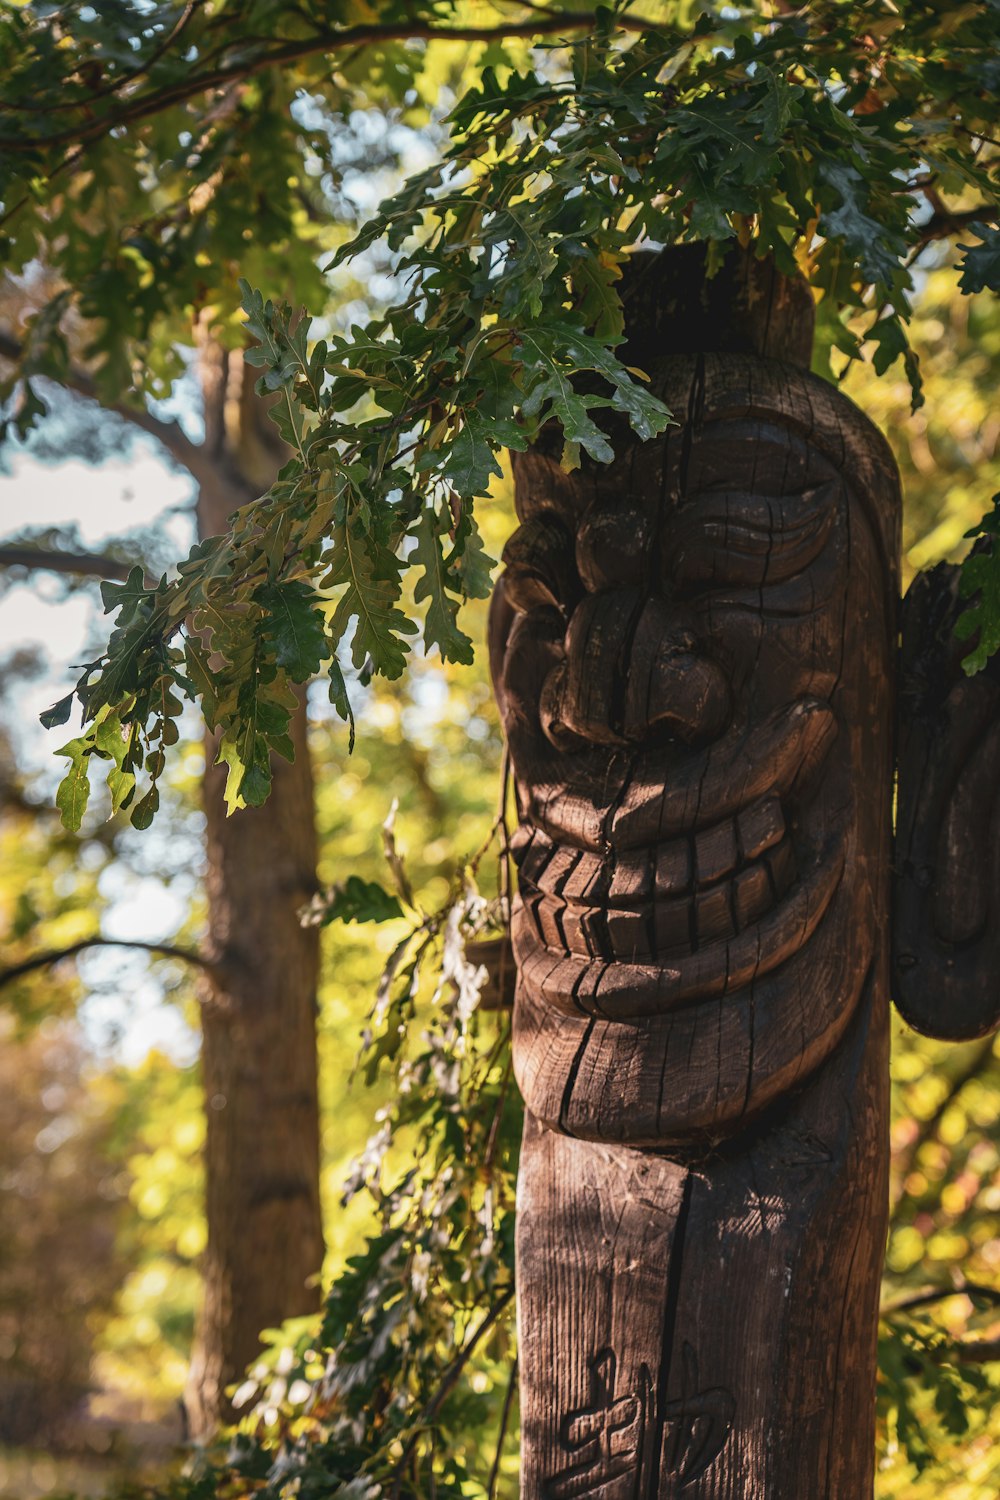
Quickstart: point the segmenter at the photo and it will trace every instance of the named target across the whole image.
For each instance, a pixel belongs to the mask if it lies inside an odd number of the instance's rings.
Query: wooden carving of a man
[[[514,1062],[527,1110],[518,1203],[518,1277],[522,1423],[522,1500],[668,1500],[861,1500],[872,1492],[877,1301],[886,1222],[892,820],[900,494],[887,443],[851,401],[808,372],[813,317],[808,291],[749,258],[734,256],[711,282],[695,247],[642,260],[627,283],[627,362],[646,370],[677,424],[644,445],[616,427],[614,463],[564,472],[556,436],[514,460],[519,528],[508,545],[491,615],[491,661],[517,787]],[[947,932],[921,970],[921,994],[956,946]],[[986,1030],[982,1009],[946,1034]],[[934,885],[935,857],[926,858],[918,890]],[[950,765],[951,739],[934,764]]]

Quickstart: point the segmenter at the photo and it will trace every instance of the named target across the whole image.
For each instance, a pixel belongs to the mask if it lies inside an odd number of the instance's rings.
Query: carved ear
[[[944,1039],[961,1040],[981,1036],[1000,1025],[1000,657],[974,678],[965,677],[960,662],[970,645],[954,640],[954,625],[964,605],[958,595],[958,567],[943,565],[915,579],[904,600],[898,729],[899,769],[893,912],[894,999],[905,1019],[919,1031]]]

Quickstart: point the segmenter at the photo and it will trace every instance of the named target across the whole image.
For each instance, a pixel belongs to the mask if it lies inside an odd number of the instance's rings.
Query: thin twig
[[[984,204],[973,209],[953,212],[943,208],[933,213],[929,219],[917,226],[918,236],[914,249],[918,252],[932,242],[956,235],[977,222],[996,223],[998,215],[998,207]]]
[[[1000,1362],[1000,1338],[966,1341],[958,1341],[949,1351],[955,1359],[961,1362],[970,1363],[981,1363]]]
[[[501,835],[501,845],[499,853],[499,872],[498,887],[507,926],[510,922],[513,881],[511,867],[510,835],[507,814],[511,776],[511,761],[509,747],[505,740],[501,770],[499,804],[496,826]]]
[[[490,1308],[474,1331],[444,1372],[433,1394],[417,1417],[414,1430],[404,1447],[402,1454],[387,1477],[393,1484],[392,1494],[395,1498],[400,1492],[402,1477],[406,1466],[423,1432],[433,1420],[444,1401],[453,1389],[467,1362],[482,1339],[499,1318],[514,1296],[514,1288],[512,1285]]]
[[[512,1072],[512,1058],[508,1055],[495,1110],[491,1122],[483,1168],[484,1173],[491,1171],[494,1161],[500,1125],[506,1105],[506,1099]],[[505,1039],[502,1031],[498,1040]]]
[[[112,79],[102,87],[86,95],[81,95],[71,100],[56,102],[47,101],[36,105],[12,104],[0,99],[0,110],[8,114],[21,110],[48,114],[63,113],[74,108],[87,109],[101,99],[117,94],[150,71],[179,37],[197,10],[204,4],[206,0],[189,0],[175,24],[165,35],[149,57],[133,70]]]
[[[961,1295],[981,1297],[1000,1306],[1000,1289],[968,1281],[963,1279],[946,1288],[933,1288],[908,1296],[886,1305],[880,1310],[882,1316],[889,1317],[897,1313],[908,1312]]]
[[[135,96],[121,108],[85,125],[80,124],[43,136],[0,137],[0,146],[12,152],[24,153],[71,144],[81,148],[98,140],[120,126],[132,124],[201,93],[252,76],[267,69],[293,63],[320,53],[332,53],[361,46],[410,41],[490,42],[566,34],[594,27],[595,19],[593,12],[566,12],[559,15],[493,27],[438,27],[425,23],[402,23],[395,25],[361,25],[283,42],[251,59],[243,59],[205,72],[192,74],[176,84],[152,94]],[[652,29],[652,23],[639,17],[617,16],[616,25],[621,31],[640,32]]]
[[[0,546],[0,568],[23,567],[31,571],[49,571],[105,579],[126,580],[134,565],[102,554],[63,552],[17,545]]]
[[[178,959],[202,969],[211,975],[218,974],[218,965],[203,954],[171,944],[118,939],[98,936],[73,943],[60,949],[46,950],[0,971],[0,988],[38,969],[52,965],[88,949],[96,947],[116,947],[137,949],[167,957]]]
[[[518,1371],[518,1360],[516,1356],[513,1362],[505,1396],[495,1454],[489,1477],[487,1489],[487,1500],[494,1500],[503,1449],[514,1393],[517,1387]]]
[[[188,439],[177,422],[160,419],[144,408],[135,407],[122,402],[113,402],[103,407],[160,441],[168,452],[200,482],[207,476],[210,462],[200,446]],[[43,377],[79,396],[103,404],[95,382],[86,371],[71,367],[63,376],[48,376],[40,372]],[[5,331],[0,330],[0,357],[19,366],[26,352],[22,343]]]

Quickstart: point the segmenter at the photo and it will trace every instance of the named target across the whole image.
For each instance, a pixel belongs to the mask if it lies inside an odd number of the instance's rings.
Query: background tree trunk
[[[319,956],[318,931],[300,927],[297,912],[317,888],[313,788],[304,704],[291,724],[296,763],[276,760],[272,795],[265,806],[227,820],[223,796],[225,769],[213,766],[217,746],[207,743],[204,800],[206,819],[208,923],[206,954],[214,966],[201,982],[206,1135],[207,1247],[204,1260],[204,1293],[185,1401],[191,1435],[204,1438],[230,1414],[224,1388],[238,1382],[259,1349],[259,1331],[319,1307],[318,1277],[324,1255],[319,1188],[319,1136],[315,1023]],[[198,342],[205,429],[202,443],[189,438],[178,423],[124,403],[111,408],[121,419],[154,437],[197,483],[197,528],[202,537],[223,532],[232,511],[263,493],[288,455],[240,352],[227,351],[205,331]],[[111,561],[13,548],[0,561],[107,575]],[[82,364],[65,371],[63,386],[85,400],[99,399],[89,372]],[[19,340],[0,326],[0,360],[17,362],[24,356]],[[17,322],[17,305],[9,294],[4,303],[5,321]]]
[[[272,796],[264,806],[227,819],[223,794],[227,768],[213,765],[217,745],[208,738],[203,792],[206,827],[209,952],[220,963],[221,979],[204,979],[202,987],[202,1061],[207,1127],[205,1152],[207,1233],[203,1299],[185,1399],[192,1436],[204,1437],[231,1414],[225,1388],[239,1381],[258,1352],[260,1330],[317,1308],[324,1247],[320,1207],[316,1021],[319,944],[317,929],[301,927],[297,913],[316,888],[316,848],[312,778],[304,701],[292,723],[296,762],[275,761]],[[240,356],[207,341],[201,354],[206,420],[204,451],[214,471],[201,478],[197,514],[201,537],[224,531],[229,513],[265,489],[284,458],[281,442]]]

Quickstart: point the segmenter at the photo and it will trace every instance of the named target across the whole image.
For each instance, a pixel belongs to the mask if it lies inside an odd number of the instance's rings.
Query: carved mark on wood
[[[676,1477],[678,1490],[684,1488],[705,1473],[721,1452],[732,1429],[736,1406],[735,1397],[722,1386],[700,1390],[697,1355],[689,1342],[684,1341],[682,1349],[682,1387],[680,1396],[668,1401],[663,1408],[663,1442],[660,1471],[662,1475]]]
[[[662,1478],[672,1478],[680,1491],[703,1475],[720,1454],[731,1431],[736,1407],[734,1396],[722,1387],[699,1389],[697,1356],[690,1343],[683,1343],[683,1369],[681,1394],[663,1404],[662,1421],[656,1422],[656,1399],[652,1376],[646,1364],[641,1365],[637,1389],[620,1396],[616,1389],[618,1359],[613,1348],[603,1348],[587,1363],[592,1388],[587,1404],[562,1416],[558,1439],[571,1461],[543,1483],[543,1500],[571,1500],[598,1493],[627,1475],[635,1480],[633,1495],[643,1495],[650,1486],[656,1495]],[[646,1438],[655,1432],[660,1438],[659,1463]]]
[[[652,1417],[653,1381],[647,1366],[641,1365],[637,1390],[619,1395],[616,1389],[618,1359],[614,1350],[608,1347],[597,1352],[588,1363],[591,1390],[587,1405],[567,1412],[560,1421],[559,1444],[570,1457],[570,1462],[542,1484],[544,1500],[575,1500],[579,1496],[594,1494],[626,1475],[637,1474],[641,1468],[647,1430]]]

